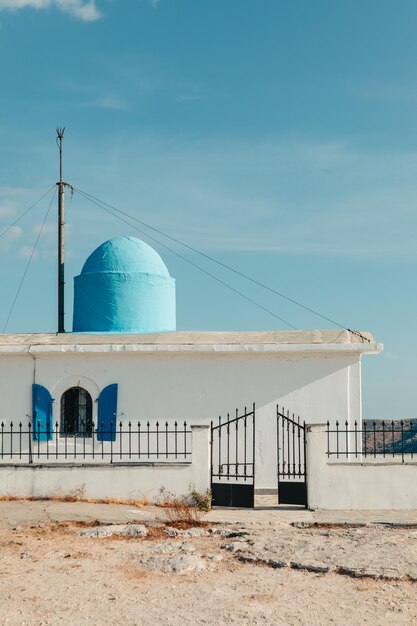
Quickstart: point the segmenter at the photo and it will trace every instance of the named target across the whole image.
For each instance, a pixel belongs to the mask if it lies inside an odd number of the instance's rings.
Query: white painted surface
[[[157,501],[161,496],[161,489],[176,496],[188,495],[194,488],[202,494],[209,486],[209,426],[194,426],[192,430],[192,440],[193,452],[192,461],[188,463],[144,463],[131,465],[121,464],[91,464],[83,465],[74,463],[70,464],[26,465],[0,465],[0,496],[9,496],[31,498],[60,497],[71,497],[101,499],[115,498],[128,500]]]
[[[153,420],[208,424],[219,417],[256,402],[256,489],[276,489],[276,404],[297,413],[306,422],[348,420],[350,424],[361,418],[360,382],[360,359],[363,352],[379,352],[381,344],[352,342],[347,331],[302,331],[293,333],[169,333],[158,337],[159,343],[152,343],[150,336],[113,336],[106,342],[107,337],[87,335],[80,343],[71,343],[77,336],[62,336],[46,335],[35,344],[35,336],[16,336],[15,343],[7,336],[0,337],[0,419],[16,424],[31,420],[31,385],[35,382],[46,387],[54,397],[53,422],[60,421],[60,395],[71,386],[84,386],[93,397],[93,421],[97,423],[97,399],[99,391],[111,383],[118,383],[118,419],[124,422]],[[297,337],[310,342],[296,344]]]
[[[417,509],[417,462],[410,461],[403,464],[388,458],[384,462],[372,461],[364,463],[352,462],[329,462],[326,452],[327,448],[327,439],[326,428],[325,424],[309,425],[306,433],[307,441],[307,473],[308,505],[310,509],[347,510]]]

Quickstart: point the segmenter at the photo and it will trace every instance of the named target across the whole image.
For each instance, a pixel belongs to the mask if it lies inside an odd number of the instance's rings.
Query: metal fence
[[[415,453],[417,456],[417,420],[387,421],[383,420],[369,421],[362,421],[362,427],[358,428],[358,424],[355,420],[353,428],[349,426],[348,420],[343,425],[336,421],[334,428],[327,421],[327,456],[339,459],[360,458],[358,457],[386,459],[392,458],[399,459],[404,463],[408,459],[413,460]]]
[[[11,421],[7,428],[3,421],[0,425],[0,463],[40,463],[57,461],[94,462],[103,461],[113,463],[118,462],[133,463],[151,461],[187,461],[191,455],[191,430],[185,421],[179,425],[177,421],[172,423],[166,422],[162,424],[158,421],[134,422],[129,421],[111,425],[108,431],[101,425],[92,424],[92,428],[75,434],[62,431],[57,421],[53,431],[42,431],[39,424],[34,428],[31,422],[24,426],[21,421],[17,426]]]

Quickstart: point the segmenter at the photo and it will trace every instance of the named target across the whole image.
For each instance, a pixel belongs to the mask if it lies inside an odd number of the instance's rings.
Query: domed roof
[[[138,273],[170,277],[167,267],[157,252],[150,246],[138,238],[127,236],[119,236],[106,241],[93,251],[84,264],[81,274],[94,273]]]

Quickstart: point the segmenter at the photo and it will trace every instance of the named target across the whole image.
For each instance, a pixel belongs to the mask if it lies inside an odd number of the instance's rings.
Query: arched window
[[[89,393],[84,389],[80,387],[73,387],[64,392],[61,398],[60,413],[60,429],[61,435],[68,436],[73,436],[92,437],[92,399]]]

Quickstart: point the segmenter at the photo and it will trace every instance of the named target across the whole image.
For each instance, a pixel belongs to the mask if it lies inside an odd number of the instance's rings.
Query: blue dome
[[[101,273],[118,272],[139,273],[169,277],[168,269],[160,256],[151,246],[137,238],[128,236],[121,236],[109,240],[100,245],[88,258],[85,263],[82,270],[81,274],[92,273]]]
[[[176,330],[175,281],[170,275],[165,264],[157,252],[147,244],[135,237],[121,236],[104,242],[88,257],[79,276],[74,277],[74,305],[73,332],[154,333]]]

